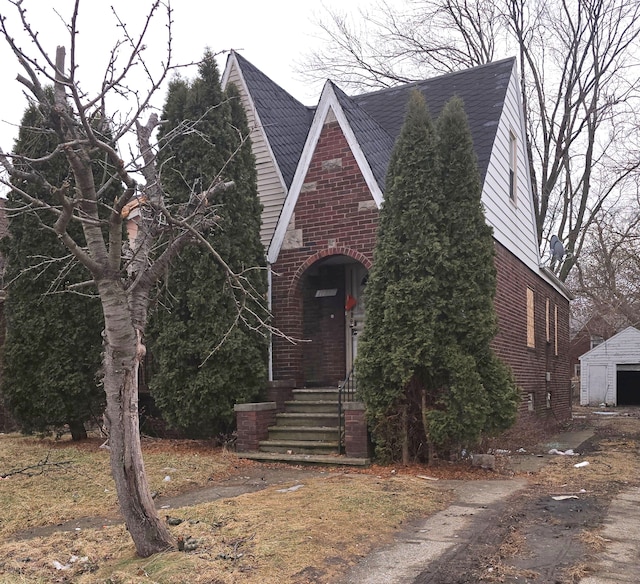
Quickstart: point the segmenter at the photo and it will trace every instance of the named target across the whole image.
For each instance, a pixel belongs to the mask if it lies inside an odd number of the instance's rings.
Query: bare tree
[[[578,305],[589,319],[596,316],[606,320],[616,331],[628,326],[638,326],[640,322],[640,216],[637,206],[625,212],[621,210],[608,213],[601,213],[594,219],[592,235],[585,245],[581,258],[568,281],[578,299]]]
[[[370,12],[360,12],[358,22],[335,10],[319,23],[328,45],[310,55],[304,71],[313,78],[330,76],[357,89],[390,86],[485,63],[514,54],[519,58],[539,243],[544,249],[551,234],[557,233],[568,253],[554,268],[564,281],[582,252],[588,230],[598,212],[619,203],[630,179],[636,179],[640,164],[636,114],[640,109],[640,42],[640,4],[634,0],[405,0],[401,8],[383,2]]]
[[[219,176],[203,192],[194,192],[187,203],[167,207],[152,137],[160,121],[154,112],[143,125],[139,120],[153,96],[171,70],[171,9],[169,1],[154,0],[140,34],[134,35],[122,19],[117,21],[122,37],[111,54],[101,87],[94,96],[83,92],[77,74],[79,57],[77,45],[80,0],[76,0],[67,26],[70,42],[69,67],[65,62],[65,49],[59,46],[53,59],[28,21],[22,0],[7,0],[34,52],[29,54],[17,44],[7,14],[0,15],[0,31],[25,72],[17,77],[54,130],[59,143],[56,153],[64,153],[71,172],[63,184],[50,184],[38,166],[54,153],[37,160],[0,152],[0,162],[11,179],[2,181],[25,202],[21,213],[45,211],[55,220],[44,228],[51,229],[89,273],[87,284],[74,286],[72,291],[96,290],[104,313],[103,380],[107,403],[104,419],[109,433],[111,468],[123,517],[139,555],[145,557],[173,546],[172,537],[156,513],[145,474],[138,425],[138,368],[145,354],[144,333],[152,288],[185,246],[199,244],[227,271],[228,285],[236,299],[238,318],[247,318],[253,327],[264,321],[265,314],[254,314],[261,301],[248,302],[253,292],[242,274],[234,274],[202,235],[217,226],[215,194],[234,185]],[[151,21],[164,12],[168,34],[166,59],[156,74],[145,61],[145,40]],[[128,242],[123,234],[125,217],[133,205],[140,210],[136,237]],[[128,145],[129,150],[139,152],[125,164],[118,149],[133,129],[136,136],[136,146]],[[129,80],[134,67],[145,73],[148,91],[136,90]],[[125,98],[131,110],[128,115],[107,110],[111,100]],[[81,224],[82,237],[74,239],[70,225]],[[35,190],[20,187],[26,183],[36,183],[42,196],[31,195]],[[120,185],[115,201],[105,196],[116,185]],[[43,82],[53,84],[55,92],[46,91]]]

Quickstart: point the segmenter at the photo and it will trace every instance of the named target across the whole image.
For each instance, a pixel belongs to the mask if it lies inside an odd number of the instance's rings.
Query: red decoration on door
[[[346,298],[345,306],[345,310],[348,311],[352,310],[357,304],[357,299],[352,296],[349,293]]]

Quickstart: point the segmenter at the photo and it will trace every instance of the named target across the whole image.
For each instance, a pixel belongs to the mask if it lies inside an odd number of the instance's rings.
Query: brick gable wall
[[[344,291],[339,282],[342,272],[334,270],[332,287],[338,288],[337,296],[313,300],[313,277],[307,279],[310,288],[303,289],[304,273],[318,261],[333,255],[347,255],[369,268],[372,264],[378,213],[369,190],[338,123],[325,124],[295,208],[293,224],[288,227],[292,236],[283,247],[273,268],[272,302],[275,326],[292,338],[312,338],[311,343],[292,344],[276,336],[273,342],[273,371],[275,380],[286,380],[297,386],[312,380],[334,384],[345,375],[344,325]],[[493,344],[497,354],[511,366],[523,393],[521,417],[528,417],[528,395],[533,392],[535,414],[563,420],[570,416],[568,302],[553,288],[528,268],[504,247],[496,242],[496,264],[498,271],[496,303],[500,330]],[[535,349],[527,348],[526,287],[535,291]],[[546,298],[550,301],[550,344],[546,340]],[[554,307],[558,306],[558,357],[555,353]],[[304,297],[310,307],[303,323]],[[551,394],[551,409],[547,409],[547,391]]]
[[[305,327],[302,322],[304,293],[309,301],[313,289],[302,291],[302,278],[306,270],[319,260],[334,255],[346,255],[358,261],[367,267],[371,266],[376,233],[378,212],[370,192],[338,123],[334,122],[324,126],[294,211],[294,221],[289,230],[298,230],[294,244],[284,245],[273,268],[272,289],[272,302],[275,325],[289,336],[299,339],[304,338],[304,329],[315,329],[311,343],[292,344],[281,338],[273,338],[273,361],[274,379],[287,379],[298,385],[304,382],[304,371],[312,371],[314,363],[324,369],[323,381],[333,384],[345,376],[345,356],[344,343],[336,344],[335,339],[343,339],[346,334],[344,322],[344,275],[341,282],[333,282],[339,288],[337,296],[317,300],[317,316],[322,318],[315,328],[308,320]]]

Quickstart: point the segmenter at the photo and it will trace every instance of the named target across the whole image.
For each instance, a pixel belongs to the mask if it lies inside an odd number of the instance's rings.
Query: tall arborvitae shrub
[[[410,98],[406,119],[395,146],[388,172],[373,265],[367,288],[367,318],[357,364],[359,390],[367,406],[378,455],[384,459],[434,458],[436,454],[475,443],[484,432],[502,430],[515,420],[517,393],[508,370],[495,357],[489,345],[497,330],[493,300],[496,290],[491,229],[486,225],[480,199],[481,190],[473,144],[461,101],[455,98],[444,108],[435,130],[421,94],[414,92]]]
[[[425,434],[420,430],[421,420],[408,393],[408,387],[413,377],[432,367],[438,341],[435,337],[436,321],[442,311],[438,291],[437,272],[447,253],[448,243],[439,230],[445,219],[440,201],[440,162],[435,131],[422,96],[416,92],[411,95],[405,121],[392,155],[386,180],[385,199],[380,211],[379,226],[373,264],[367,286],[367,315],[363,337],[360,342],[357,363],[358,388],[366,404],[379,456],[384,459],[398,458],[410,435]]]
[[[234,403],[253,400],[266,383],[268,347],[264,333],[253,329],[258,324],[245,309],[243,315],[249,323],[237,318],[239,305],[250,301],[233,290],[216,260],[203,246],[187,248],[172,266],[147,333],[154,364],[149,385],[164,418],[170,425],[193,437],[207,437],[231,431],[234,422],[233,407]],[[199,75],[192,83],[178,78],[171,83],[164,110],[160,152],[163,185],[176,205],[189,199],[190,194],[207,188],[218,178],[235,181],[235,188],[223,192],[215,202],[219,219],[217,226],[210,230],[207,240],[237,274],[242,272],[258,297],[265,296],[267,290],[264,249],[260,241],[261,207],[257,194],[255,163],[248,138],[249,130],[237,92],[233,86],[223,93],[214,56],[207,51],[199,69]]]
[[[69,292],[69,285],[87,280],[87,270],[73,261],[54,233],[44,226],[53,220],[45,220],[47,211],[25,212],[23,198],[11,192],[5,205],[8,218],[8,236],[2,240],[2,251],[6,258],[5,291],[6,338],[3,350],[2,394],[13,417],[25,433],[59,431],[67,424],[74,439],[86,438],[85,423],[101,416],[104,408],[104,392],[97,382],[102,350],[102,315],[99,299],[91,297],[91,288],[86,288],[77,293]],[[31,105],[25,112],[14,149],[15,153],[35,159],[55,151],[57,144],[54,133],[50,131],[42,111]],[[34,166],[53,184],[63,184],[70,176],[65,157],[59,153]],[[16,186],[35,195],[36,185],[32,182],[17,184],[14,180]],[[80,223],[70,227],[81,231]],[[101,171],[96,160],[96,173]]]
[[[497,331],[494,303],[496,288],[495,250],[491,227],[487,225],[481,200],[482,191],[475,152],[463,102],[458,98],[453,98],[445,106],[438,119],[439,153],[441,158],[443,203],[446,207],[446,227],[451,245],[446,267],[438,278],[441,286],[440,296],[445,300],[444,316],[439,322],[438,337],[444,340],[443,346],[453,346],[463,355],[471,358],[469,364],[482,387],[476,391],[452,385],[445,395],[449,406],[440,409],[437,404],[437,391],[434,395],[435,408],[428,416],[432,427],[438,426],[439,430],[431,432],[437,445],[452,447],[461,443],[472,444],[483,434],[493,434],[509,427],[515,422],[519,393],[508,367],[496,357],[490,344]],[[457,424],[464,425],[465,431],[449,431]]]

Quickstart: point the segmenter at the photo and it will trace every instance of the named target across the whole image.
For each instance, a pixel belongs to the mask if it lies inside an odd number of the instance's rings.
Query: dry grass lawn
[[[37,476],[18,473],[0,481],[0,583],[35,582],[61,582],[119,584],[130,583],[194,583],[301,584],[321,578],[325,582],[372,549],[392,537],[394,532],[409,520],[431,514],[447,505],[449,494],[435,487],[437,483],[418,478],[411,473],[351,473],[340,470],[307,481],[297,491],[277,492],[283,487],[273,487],[254,493],[170,511],[186,521],[171,529],[176,537],[193,538],[197,549],[187,552],[168,552],[145,560],[135,557],[133,545],[124,527],[119,525],[69,532],[56,532],[46,537],[18,539],[11,536],[32,527],[51,525],[86,516],[108,516],[117,514],[115,494],[109,472],[108,453],[98,448],[99,440],[80,445],[11,435],[0,436],[0,475],[32,465]],[[209,479],[225,477],[251,463],[240,461],[232,454],[197,443],[173,441],[146,441],[144,445],[147,470],[152,489],[162,490],[163,496],[185,492],[208,484]],[[162,481],[169,474],[171,482]]]

